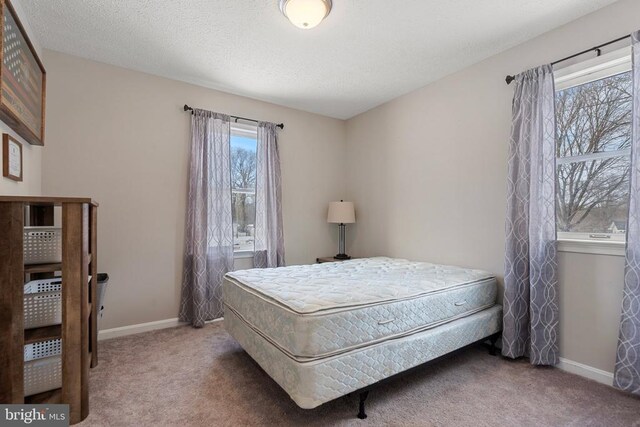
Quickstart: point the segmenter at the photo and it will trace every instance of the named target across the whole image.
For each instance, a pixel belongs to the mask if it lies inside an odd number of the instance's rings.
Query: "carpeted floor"
[[[99,366],[91,371],[90,416],[80,425],[111,426],[172,426],[313,425],[325,425],[526,426],[640,426],[640,400],[609,387],[551,368],[536,368],[523,361],[511,361],[489,356],[484,348],[470,348],[383,385],[371,392],[367,404],[368,420],[355,419],[358,399],[356,395],[340,398],[313,410],[301,410],[252,360],[224,330],[222,323],[212,323],[199,330],[184,326],[100,342]]]

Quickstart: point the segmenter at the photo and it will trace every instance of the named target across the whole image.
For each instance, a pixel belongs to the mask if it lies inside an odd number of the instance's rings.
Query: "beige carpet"
[[[302,410],[293,403],[282,389],[266,375],[225,331],[221,323],[213,323],[199,330],[184,326],[100,342],[100,363],[91,373],[90,415],[81,425],[140,426],[341,425],[510,426],[640,426],[640,400],[606,386],[551,368],[535,368],[523,361],[511,361],[489,356],[484,348],[471,348],[388,383],[371,392],[367,404],[368,420],[356,420],[357,395],[339,398],[314,410]]]

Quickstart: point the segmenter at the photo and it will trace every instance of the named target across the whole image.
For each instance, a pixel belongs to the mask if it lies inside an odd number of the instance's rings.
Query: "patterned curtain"
[[[630,189],[625,268],[625,279],[622,306],[622,311],[616,362],[614,373],[614,385],[618,388],[635,394],[640,395],[640,31],[632,34],[633,78],[633,112],[631,162]]]
[[[186,241],[181,300],[179,319],[196,327],[202,327],[205,321],[221,317],[223,312],[222,304],[221,285],[224,274],[233,269],[233,248],[230,155],[230,121],[228,116],[203,110],[195,109],[192,114],[191,127],[191,141],[185,238]]]
[[[284,243],[282,219],[281,188],[281,177],[276,125],[272,123],[259,122],[257,132],[256,177],[256,208],[254,268],[267,268],[284,266]]]
[[[502,352],[504,356],[513,358],[528,356],[533,365],[553,365],[559,362],[558,333],[558,302],[555,207],[555,116],[553,71],[550,64],[524,72],[516,77],[512,112],[513,116],[509,156],[508,206],[506,228],[506,250],[504,308],[503,347]]]

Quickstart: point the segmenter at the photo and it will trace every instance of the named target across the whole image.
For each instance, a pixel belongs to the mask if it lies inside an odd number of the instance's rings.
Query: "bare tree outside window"
[[[625,233],[627,217],[630,161],[632,82],[631,71],[561,90],[556,93],[557,182],[556,200],[557,204],[557,228],[559,232],[602,233],[606,234]]]
[[[233,206],[232,215],[234,230],[234,251],[253,251],[254,245],[255,200],[256,178],[256,140],[232,135],[231,142],[231,168],[232,202]]]

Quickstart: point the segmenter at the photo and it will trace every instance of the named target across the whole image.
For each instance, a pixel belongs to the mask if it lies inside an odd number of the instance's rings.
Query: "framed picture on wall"
[[[31,144],[44,145],[45,104],[46,84],[46,72],[14,9],[9,0],[0,0],[1,12],[0,39],[2,41],[0,79],[0,119],[10,126],[13,130]]]
[[[16,181],[22,181],[23,177],[22,144],[9,135],[7,134],[3,134],[3,149],[2,153],[3,161],[3,176]]]

